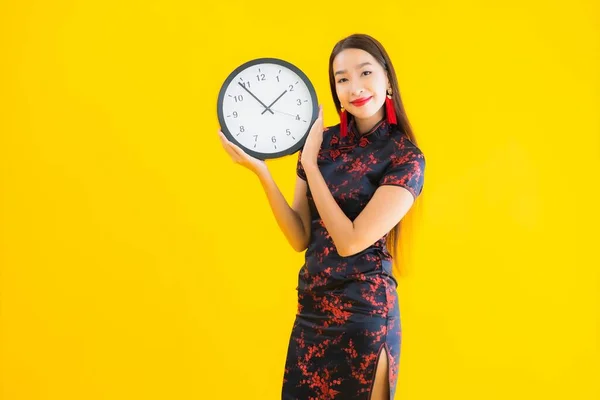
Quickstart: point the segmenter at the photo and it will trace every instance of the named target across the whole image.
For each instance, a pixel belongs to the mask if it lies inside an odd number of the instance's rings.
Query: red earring
[[[385,104],[386,102],[386,108],[387,120],[389,124],[397,124],[397,120],[394,105],[392,98],[392,92],[391,88],[390,88],[386,97]]]
[[[340,136],[342,137],[346,137],[347,135],[347,113],[343,106],[341,107],[340,116]]]

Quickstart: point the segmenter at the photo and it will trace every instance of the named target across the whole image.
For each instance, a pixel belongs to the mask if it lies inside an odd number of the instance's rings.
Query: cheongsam
[[[392,273],[392,258],[386,247],[387,234],[362,251],[345,257],[339,255],[315,205],[308,184],[307,195],[311,216],[311,233],[303,264],[299,271],[297,291],[297,311],[289,341],[283,378],[282,400],[330,400],[369,399],[381,350],[384,345],[388,355],[390,399],[394,398],[399,368],[401,337],[400,313],[397,292],[397,282]],[[380,185],[395,185],[405,187],[416,199],[421,193],[424,181],[425,159],[419,148],[395,125],[391,125],[384,119],[367,132],[360,135],[351,120],[346,137],[340,137],[340,124],[324,129],[323,140],[317,159],[318,168],[336,202],[350,220],[356,219]],[[299,178],[307,179],[301,163],[301,150],[298,155],[296,171]]]

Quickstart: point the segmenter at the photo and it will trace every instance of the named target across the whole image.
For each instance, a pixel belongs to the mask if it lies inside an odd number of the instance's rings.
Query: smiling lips
[[[362,106],[372,99],[372,95],[371,97],[361,98],[355,100],[350,103],[353,104],[353,105],[358,107]]]

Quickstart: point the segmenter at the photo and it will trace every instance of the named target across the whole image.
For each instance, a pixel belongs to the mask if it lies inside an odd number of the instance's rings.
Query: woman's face
[[[386,72],[379,62],[366,51],[359,49],[344,49],[333,59],[333,71],[336,84],[336,92],[342,106],[358,120],[373,120],[373,124],[383,118],[384,112],[383,106],[385,102],[386,92],[389,86],[389,80]]]

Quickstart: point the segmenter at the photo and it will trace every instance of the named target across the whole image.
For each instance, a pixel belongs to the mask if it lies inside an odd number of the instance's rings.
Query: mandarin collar
[[[375,124],[369,131],[362,134],[358,133],[358,131],[356,127],[354,117],[349,122],[348,131],[349,133],[348,138],[353,142],[359,141],[365,137],[369,137],[370,141],[371,141],[386,135],[388,133],[390,126],[385,117]]]
[[[333,151],[341,150],[344,151],[349,151],[357,146],[364,147],[369,146],[370,143],[377,141],[382,138],[389,136],[391,126],[388,124],[386,117],[377,123],[367,132],[361,135],[356,130],[353,119],[350,120],[348,126],[348,135],[343,138],[339,135],[339,130],[334,133],[329,139],[328,148]]]

